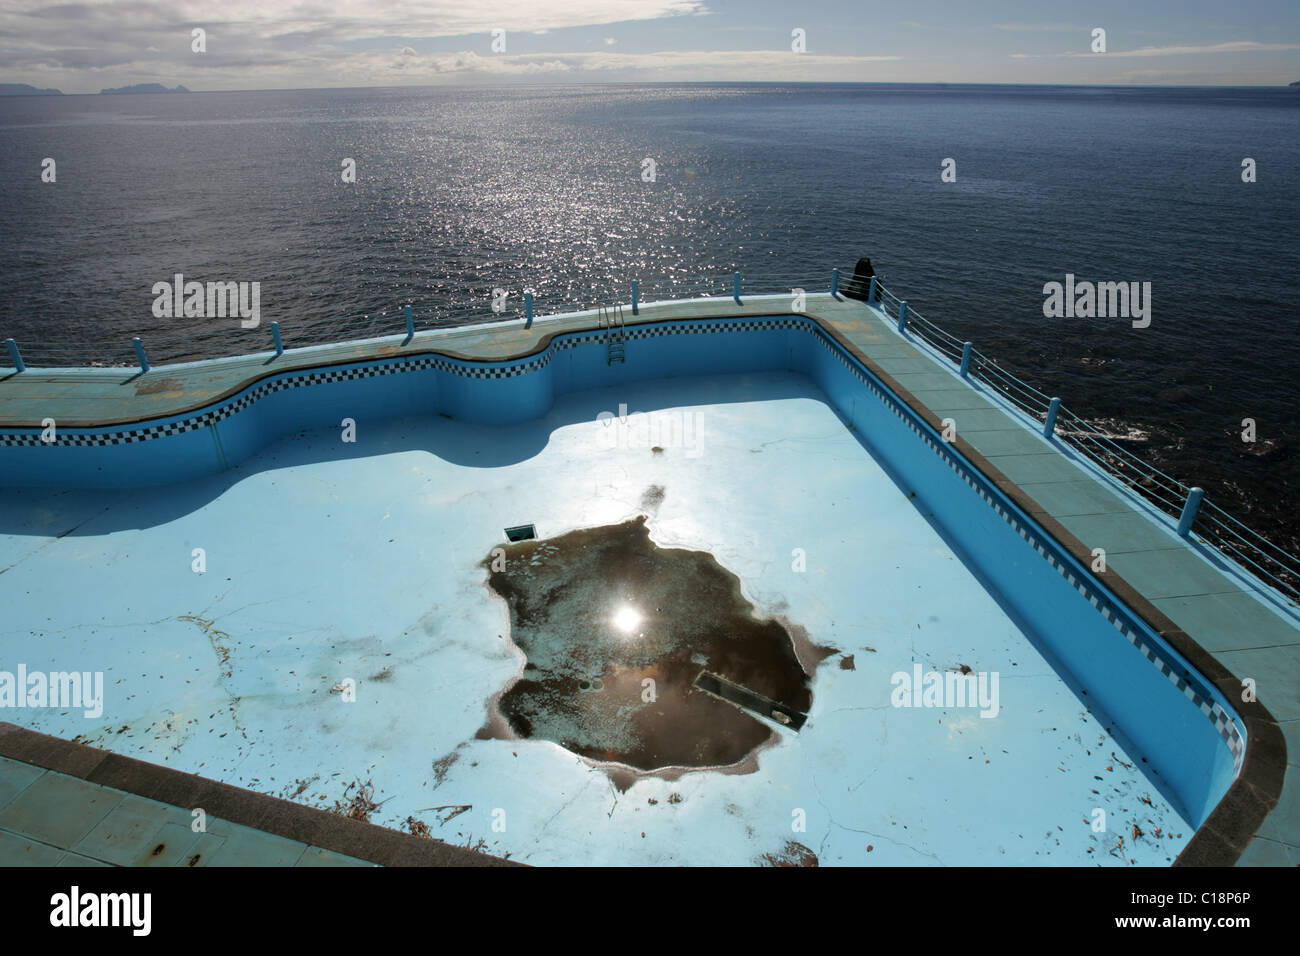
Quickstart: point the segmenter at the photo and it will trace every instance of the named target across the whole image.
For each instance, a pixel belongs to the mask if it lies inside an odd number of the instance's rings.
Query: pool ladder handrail
[[[601,328],[605,333],[605,342],[607,346],[607,365],[621,364],[625,363],[625,327],[622,304],[615,303],[611,305],[603,304],[599,306],[599,323]]]

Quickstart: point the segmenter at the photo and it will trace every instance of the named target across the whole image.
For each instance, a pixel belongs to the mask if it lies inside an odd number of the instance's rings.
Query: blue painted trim
[[[1058,397],[1053,397],[1050,401],[1042,431],[1043,436],[1050,440],[1054,438],[1055,431],[1055,427],[1061,404],[1061,399]]]
[[[150,370],[150,366],[147,357],[142,341],[139,337],[133,337],[132,342],[137,359],[139,365],[142,373],[146,373]]]
[[[1194,487],[1190,490],[1180,517],[1177,532],[1181,537],[1187,537],[1191,530],[1204,496],[1204,491],[1199,487]]]
[[[16,372],[24,372],[26,368],[14,338],[7,338],[5,342],[8,352]]]

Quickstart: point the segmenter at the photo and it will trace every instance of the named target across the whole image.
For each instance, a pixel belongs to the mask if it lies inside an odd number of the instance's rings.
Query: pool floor
[[[117,492],[8,490],[0,503],[0,671],[103,671],[104,711],[95,718],[73,709],[0,708],[0,719],[314,806],[354,810],[395,829],[426,825],[432,836],[532,864],[737,865],[777,862],[870,865],[1168,865],[1193,831],[1063,681],[806,378],[792,373],[671,379],[561,396],[546,418],[516,426],[476,426],[439,417],[358,422],[354,444],[333,428],[287,437],[226,474],[182,485]],[[809,719],[798,734],[783,728],[744,773],[697,770],[639,777],[623,790],[606,770],[546,740],[484,739],[490,700],[523,673],[524,654],[511,642],[506,604],[488,588],[484,558],[507,543],[503,528],[532,523],[542,538],[640,516],[658,546],[706,551],[734,575],[754,608],[837,650],[814,668]],[[923,671],[998,675],[997,714],[986,719],[977,707],[895,707],[893,677]]]

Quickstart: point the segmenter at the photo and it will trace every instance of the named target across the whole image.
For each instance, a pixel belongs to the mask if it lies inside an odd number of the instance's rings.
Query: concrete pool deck
[[[977,383],[964,381],[861,302],[809,295],[806,311],[937,429],[945,418],[956,422],[956,447],[1086,565],[1095,546],[1107,549],[1106,583],[1235,702],[1240,698],[1241,678],[1255,678],[1260,702],[1235,705],[1249,728],[1246,761],[1233,790],[1200,831],[1179,862],[1192,863],[1293,864],[1300,860],[1300,805],[1295,765],[1300,725],[1300,645],[1293,610],[1275,608],[1257,583],[1180,538],[1142,502],[1125,495],[1067,450],[1036,435],[1025,419]],[[237,359],[158,368],[144,375],[124,369],[53,371],[32,370],[0,379],[0,427],[38,427],[47,416],[70,428],[141,421],[208,405],[266,374],[379,356],[434,352],[458,358],[499,359],[530,355],[545,347],[554,333],[594,328],[594,315],[582,314],[485,328],[421,334],[403,345],[405,337]],[[730,299],[646,305],[627,324],[712,316],[789,315],[788,301],[756,297],[739,306]]]

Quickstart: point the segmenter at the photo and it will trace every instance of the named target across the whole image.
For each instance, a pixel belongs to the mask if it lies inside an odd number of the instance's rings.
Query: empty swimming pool
[[[432,363],[408,375],[314,371],[315,381],[227,397],[214,420],[149,442],[87,445],[57,468],[82,468],[82,480],[6,449],[13,483],[0,508],[7,613],[0,654],[29,673],[103,672],[103,714],[68,707],[16,706],[4,716],[21,725],[316,806],[347,808],[362,791],[375,821],[537,864],[747,864],[786,860],[827,864],[1169,864],[1233,781],[1243,733],[1225,700],[1108,595],[926,425],[899,408],[887,389],[797,316],[746,323],[675,323],[629,347],[631,371],[607,367],[600,342],[579,337],[492,375],[467,375]],[[493,732],[503,698],[531,678],[530,656],[502,587],[491,587],[493,553],[545,562],[545,541],[632,522],[658,550],[709,555],[760,629],[786,637],[808,695],[784,701],[763,679],[773,659],[728,632],[680,660],[808,716],[802,727],[723,701],[754,746],[710,749],[711,728],[696,726],[702,759],[630,760],[630,748],[580,746],[581,733]],[[637,679],[609,680],[625,664],[598,655],[546,692],[597,701],[610,740],[653,736],[661,699]],[[677,583],[617,624],[630,640],[655,641]],[[503,529],[529,524],[541,543],[510,544]]]

